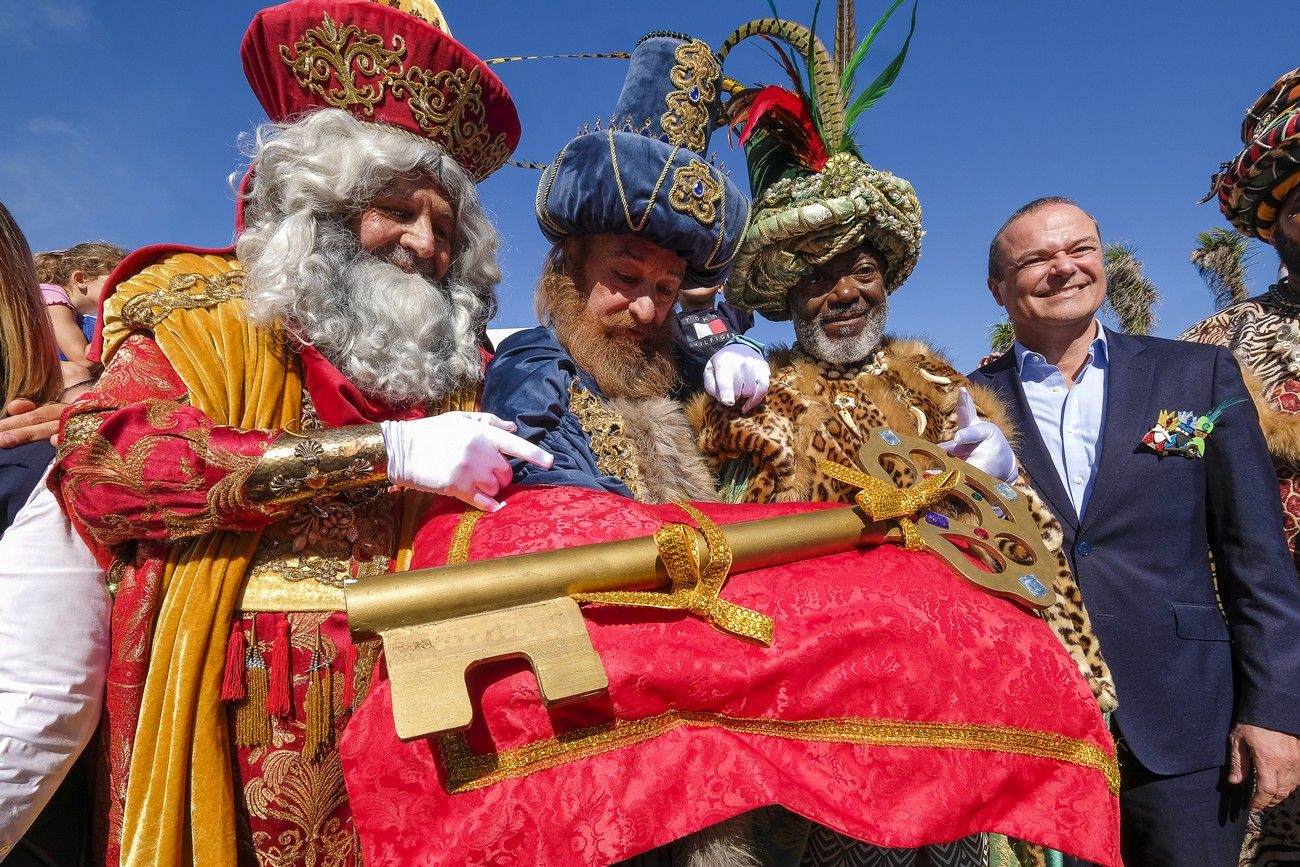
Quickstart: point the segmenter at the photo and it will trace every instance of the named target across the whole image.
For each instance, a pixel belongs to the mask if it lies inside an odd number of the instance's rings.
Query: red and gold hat
[[[504,163],[520,140],[520,123],[513,101],[500,79],[477,57],[452,37],[436,4],[429,0],[293,0],[257,13],[244,38],[241,53],[246,75],[258,100],[274,122],[285,122],[322,107],[343,108],[361,120],[388,125],[438,143],[478,181],[488,176]]]
[[[1278,211],[1286,198],[1300,183],[1300,68],[1284,74],[1247,111],[1242,127],[1243,150],[1214,178],[1212,191],[1207,199],[1217,193],[1221,211],[1228,220],[1242,232],[1270,243]]]

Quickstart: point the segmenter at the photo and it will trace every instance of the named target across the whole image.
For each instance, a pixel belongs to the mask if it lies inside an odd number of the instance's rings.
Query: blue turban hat
[[[726,279],[749,220],[750,200],[730,178],[703,157],[720,108],[721,67],[707,43],[683,35],[658,32],[643,37],[630,57],[628,73],[610,126],[604,130],[587,131],[568,142],[542,174],[535,201],[539,225],[550,242],[558,243],[569,237],[607,233],[636,233],[660,247],[675,252],[686,262],[685,286],[717,285]]]

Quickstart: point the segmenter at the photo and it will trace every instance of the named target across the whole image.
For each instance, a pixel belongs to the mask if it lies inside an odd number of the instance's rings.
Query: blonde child
[[[49,318],[53,327],[59,351],[67,361],[89,368],[93,366],[86,358],[86,350],[94,330],[101,290],[110,272],[127,254],[123,248],[104,242],[84,242],[67,250],[41,253],[36,256],[36,268]]]

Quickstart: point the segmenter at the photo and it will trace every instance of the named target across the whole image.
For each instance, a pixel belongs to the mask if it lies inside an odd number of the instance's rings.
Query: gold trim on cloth
[[[292,46],[280,45],[279,54],[301,87],[314,94],[331,107],[346,109],[358,108],[367,117],[373,117],[377,106],[391,94],[395,100],[405,100],[415,122],[428,138],[440,144],[480,180],[500,167],[511,152],[504,131],[492,137],[482,96],[481,72],[480,68],[428,70],[416,65],[405,66],[406,40],[395,33],[388,48],[384,36],[351,24],[340,25],[325,14],[320,25],[306,30]]]
[[[486,513],[472,507],[463,512],[455,528],[447,559],[447,565],[456,565],[468,563],[473,532],[478,522]]]
[[[102,363],[107,365],[119,346],[137,329],[153,331],[175,311],[211,308],[242,295],[243,268],[235,256],[183,252],[171,255],[119,284],[104,305]]]
[[[1118,796],[1120,779],[1117,760],[1095,744],[1053,733],[1005,726],[844,717],[809,720],[787,720],[738,717],[715,713],[673,710],[654,717],[580,729],[514,749],[485,754],[472,752],[463,733],[443,735],[436,740],[447,770],[447,789],[452,794],[476,790],[505,780],[520,779],[543,770],[645,742],[683,726],[723,729],[730,732],[814,742],[891,747],[968,750],[1004,753],[1054,760],[1101,772],[1112,795]]]
[[[639,465],[639,455],[634,444],[624,433],[625,425],[622,418],[582,385],[575,377],[569,384],[569,409],[577,419],[590,441],[591,449],[596,458],[597,467],[602,473],[618,478],[628,486],[636,500],[645,502],[646,491]]]

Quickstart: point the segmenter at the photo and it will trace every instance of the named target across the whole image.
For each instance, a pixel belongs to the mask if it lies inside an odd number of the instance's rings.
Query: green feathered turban
[[[919,258],[922,234],[920,203],[909,181],[875,168],[848,152],[831,156],[818,173],[780,179],[767,187],[754,203],[754,214],[725,290],[730,302],[758,311],[769,320],[788,320],[788,293],[818,267],[846,250],[865,245],[881,254],[886,290],[891,293],[909,277]]]

